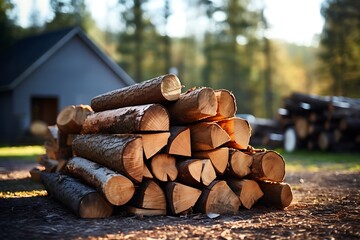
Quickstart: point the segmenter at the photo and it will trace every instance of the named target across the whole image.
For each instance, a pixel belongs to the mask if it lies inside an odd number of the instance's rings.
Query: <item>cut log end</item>
[[[269,179],[280,182],[284,180],[285,174],[285,164],[284,160],[278,153],[271,151],[264,155],[264,157],[262,163],[265,176],[268,176]]]
[[[283,209],[289,206],[293,200],[293,196],[291,188],[289,184],[285,183],[262,182],[261,182],[262,181],[258,182],[259,186],[263,192],[264,193],[263,197],[259,200],[261,204],[263,204],[267,206],[276,208]]]
[[[170,130],[171,134],[169,140],[168,138],[168,142],[166,150],[168,154],[172,154],[177,155],[190,157],[191,155],[190,131],[190,129],[186,127],[176,126],[170,128]]]
[[[178,214],[193,207],[201,194],[201,190],[182,184],[174,182],[169,182],[166,186],[166,192],[167,198],[169,205],[169,209],[172,214]]]
[[[206,186],[210,185],[212,181],[214,181],[216,178],[216,173],[212,164],[210,160],[209,159],[206,159],[202,160],[202,170],[201,177],[202,183]]]
[[[118,206],[123,205],[129,201],[132,197],[134,195],[135,189],[134,184],[127,178],[123,176],[114,176],[108,181],[106,183],[103,187],[103,191],[108,201],[112,204]]]
[[[134,140],[129,142],[126,146],[122,155],[124,168],[129,177],[135,181],[137,182],[141,182],[143,177],[144,169],[143,153],[142,140],[141,138],[135,138]]]
[[[228,118],[234,117],[237,109],[235,101],[235,97],[230,91],[223,89],[219,90],[215,90],[215,93],[218,105],[217,112],[216,116],[205,119],[205,121],[215,121]]]
[[[177,76],[172,74],[169,74],[163,77],[161,84],[161,91],[164,98],[169,101],[174,101],[178,99],[181,93],[181,85],[180,81]]]
[[[229,155],[229,170],[232,175],[239,178],[243,178],[251,173],[251,166],[253,162],[253,157],[240,151],[235,149],[231,149]]]
[[[224,173],[228,164],[229,152],[229,148],[217,148],[217,149],[205,151],[193,152],[193,156],[197,158],[199,158],[210,159],[216,172],[221,175],[222,174]]]
[[[247,149],[247,148],[249,144],[251,133],[251,129],[250,125],[247,120],[241,118],[233,117],[235,118],[231,118],[219,121],[217,123],[227,132],[231,139],[227,144],[226,142],[226,146],[231,147],[238,149]]]
[[[141,121],[140,126],[140,131],[169,131],[169,116],[167,111],[165,108],[158,104],[152,104],[147,110],[144,114]]]
[[[167,181],[173,181],[177,178],[178,174],[178,171],[176,167],[176,159],[172,156],[168,154],[159,153],[154,156],[151,161],[151,170],[153,174],[158,180],[166,182]]]
[[[201,115],[208,116],[212,116],[216,115],[217,111],[217,102],[216,98],[215,93],[212,89],[208,88],[204,88],[203,90],[199,92],[198,99],[198,108]],[[208,104],[210,103],[216,103],[214,104]]]
[[[113,205],[112,205],[107,201],[98,193],[97,192],[95,193],[91,193],[87,195],[81,200],[79,208],[79,216],[82,218],[103,218],[111,216],[111,215],[113,211]]]

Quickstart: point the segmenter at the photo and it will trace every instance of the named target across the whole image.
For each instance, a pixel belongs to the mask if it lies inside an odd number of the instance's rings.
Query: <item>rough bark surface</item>
[[[119,206],[119,205],[123,205],[129,201],[132,197],[135,191],[134,184],[126,177],[96,163],[83,158],[75,157],[67,163],[65,171],[74,176],[81,179],[89,185],[95,187],[99,191],[103,193],[106,198],[111,204]]]
[[[144,105],[127,107],[95,113],[90,115],[86,118],[81,131],[83,134],[106,133],[115,134],[140,132],[141,131],[169,131],[169,117],[167,112],[165,108],[158,104],[147,104],[149,105]]]
[[[161,76],[136,84],[123,88],[106,93],[100,95],[95,97],[91,101],[91,106],[96,112],[113,109],[124,107],[137,105],[141,105],[153,103],[163,103],[169,101],[174,101],[178,99],[180,95],[181,91],[181,84],[179,80],[176,75],[171,74]]]
[[[49,195],[59,201],[78,216],[81,218],[103,218],[111,216],[113,211],[113,207],[103,196],[98,193],[95,189],[83,184],[78,180],[69,176],[52,173],[41,173],[41,179],[43,184]]]
[[[76,155],[89,159],[125,175],[135,182],[142,182],[144,167],[142,141],[140,135],[78,135],[73,142],[73,150]]]

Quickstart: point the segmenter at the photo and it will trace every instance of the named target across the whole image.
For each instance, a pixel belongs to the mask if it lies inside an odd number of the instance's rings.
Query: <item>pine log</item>
[[[67,106],[62,109],[58,115],[56,121],[58,127],[63,133],[67,134],[71,134],[71,133],[75,134],[80,133],[83,124],[88,115],[92,113],[93,112],[90,106],[86,105],[70,105],[72,106]]]
[[[192,125],[190,127],[191,147],[192,151],[198,151],[211,150],[216,148],[230,141],[230,137],[225,130],[220,127],[217,123],[211,122],[202,122],[204,123],[200,123]]]
[[[85,134],[102,133],[118,134],[125,133],[130,133],[146,131],[169,131],[169,117],[167,112],[165,108],[158,104],[149,104],[147,105],[134,106],[128,107],[120,108],[113,110],[109,110],[92,114],[87,117],[83,125],[81,133]]]
[[[168,182],[165,188],[165,192],[167,197],[168,209],[171,214],[175,215],[185,211],[193,207],[197,201],[201,193],[201,190],[176,182]]]
[[[169,132],[163,132],[159,133],[151,133],[141,134],[144,152],[146,159],[149,159],[157,153],[165,146],[166,146],[169,138],[170,134]]]
[[[287,207],[291,204],[293,197],[292,191],[290,185],[286,183],[279,183],[267,182],[259,181],[258,183],[261,190],[264,194],[262,198],[259,199],[259,203],[268,206],[276,208],[283,209]]]
[[[158,183],[153,180],[146,179],[137,188],[135,193],[129,204],[138,208],[151,209],[159,209],[166,210],[166,201],[165,194],[161,187],[160,187]]]
[[[175,102],[168,105],[167,108],[169,112],[170,116],[171,125],[179,125],[191,123],[209,117],[216,115],[217,106],[217,102],[214,90],[207,88],[199,88],[197,89],[191,89],[185,93],[181,94],[179,99]]]
[[[235,96],[229,91],[225,89],[220,89],[222,90],[215,90],[215,94],[217,101],[218,105],[217,106],[217,112],[215,116],[211,117],[205,119],[205,121],[216,121],[229,118],[234,117],[237,110]]]
[[[251,177],[256,180],[267,180],[276,182],[280,182],[284,180],[285,174],[285,162],[282,156],[276,152],[269,150],[264,151],[256,153],[252,156],[253,158],[253,162],[251,166]]]
[[[91,100],[91,106],[96,112],[130,106],[141,105],[155,103],[164,103],[170,101],[174,101],[178,99],[180,95],[181,91],[181,84],[179,80],[176,75],[170,74],[160,76],[143,82],[126,87],[102,94],[95,97]]]
[[[238,211],[241,204],[239,198],[230,188],[225,181],[215,180],[208,186],[203,190],[200,197],[195,206],[197,210],[203,213],[214,213],[223,214],[234,213]]]
[[[242,178],[250,174],[251,172],[251,167],[253,163],[253,157],[240,151],[236,149],[229,149],[228,171],[229,174],[234,177],[238,178]]]
[[[52,173],[41,173],[41,180],[50,196],[54,198],[70,209],[72,211],[81,218],[103,218],[111,216],[113,210],[113,206],[100,194],[94,189],[69,176]]]
[[[76,177],[81,179],[89,185],[95,188],[102,193],[110,203],[117,206],[123,205],[129,201],[132,197],[135,191],[134,184],[126,177],[96,163],[80,157],[75,157],[68,161],[66,168],[66,172]]]
[[[159,153],[155,155],[151,158],[150,166],[151,164],[151,171],[154,177],[161,181],[165,182],[168,181],[173,181],[177,178],[178,174],[178,171],[176,167],[176,159],[172,156],[168,154],[164,153]]]
[[[144,167],[142,141],[140,136],[136,135],[78,135],[73,142],[73,148],[74,154],[91,160],[109,168],[119,172],[130,178],[132,180],[136,182],[142,182]]]
[[[171,126],[170,129],[170,135],[165,152],[169,154],[184,156],[189,157],[191,156],[191,147],[190,134],[190,130],[188,127],[176,126]]]
[[[245,208],[249,209],[254,205],[257,200],[263,196],[263,193],[260,188],[257,182],[252,180],[246,179],[240,179],[233,178],[229,179],[226,179],[226,181],[229,186],[232,190],[239,198],[241,203]]]
[[[177,166],[179,174],[178,177],[179,182],[183,183],[186,185],[197,187],[200,187],[204,185],[207,186],[214,180],[216,179],[216,173],[213,166],[212,165],[211,161],[208,159],[189,159],[185,161],[178,162]]]
[[[215,170],[217,174],[222,175],[225,171],[228,164],[229,154],[229,148],[224,147],[222,148],[217,148],[213,150],[201,151],[193,152],[192,155],[195,158],[206,159],[210,159]]]
[[[139,208],[128,205],[126,207],[127,212],[134,215],[143,216],[161,216],[166,215],[167,212],[166,209],[149,209]]]
[[[58,162],[59,161],[50,158],[46,155],[39,155],[37,158],[38,163],[43,166],[45,167],[44,172],[55,172],[57,168]]]
[[[247,149],[247,148],[249,144],[251,133],[251,128],[247,120],[241,118],[233,117],[235,118],[231,118],[223,120],[217,122],[221,128],[222,128],[227,132],[230,137],[230,141],[229,142],[225,144],[225,146],[234,148],[239,149]]]

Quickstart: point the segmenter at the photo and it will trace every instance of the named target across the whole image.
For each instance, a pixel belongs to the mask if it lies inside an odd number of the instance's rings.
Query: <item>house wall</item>
[[[23,132],[30,128],[31,120],[31,113],[30,100],[32,96],[45,97],[58,97],[59,102],[58,111],[60,111],[64,106],[80,104],[90,104],[91,98],[99,94],[126,86],[112,70],[77,36],[69,41],[36,70],[30,74],[27,78],[18,85],[14,91],[14,113],[19,124],[19,131]]]

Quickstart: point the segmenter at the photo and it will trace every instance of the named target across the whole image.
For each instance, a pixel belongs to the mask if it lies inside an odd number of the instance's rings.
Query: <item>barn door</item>
[[[56,97],[32,97],[31,100],[31,120],[32,122],[38,120],[42,121],[49,125],[53,125],[56,124],[56,120],[58,109],[58,98]]]

